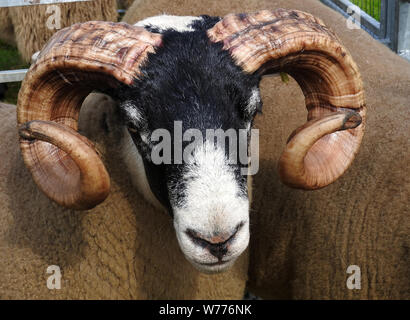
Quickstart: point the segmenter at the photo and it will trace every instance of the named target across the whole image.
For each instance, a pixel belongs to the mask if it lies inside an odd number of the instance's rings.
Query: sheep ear
[[[118,89],[122,84],[131,85],[136,77],[138,77],[141,64],[146,60],[148,54],[161,44],[161,35],[151,33],[140,27],[136,27],[121,23],[91,21],[84,23],[76,24],[68,28],[62,29],[53,36],[37,57],[36,61],[30,68],[22,84],[18,99],[17,117],[20,128],[20,145],[25,163],[30,170],[35,181],[41,190],[51,199],[64,206],[77,209],[90,209],[105,199],[109,191],[109,177],[91,142],[77,133],[79,112],[84,99],[92,90]]]
[[[279,172],[283,182],[293,187],[305,189],[314,189],[323,187],[331,183],[341,176],[350,165],[358,151],[364,132],[366,108],[362,81],[357,67],[348,51],[342,45],[335,34],[331,31],[318,19],[307,13],[293,10],[278,9],[273,11],[265,10],[250,14],[230,14],[208,31],[208,35],[212,42],[223,42],[223,49],[228,50],[236,63],[247,73],[262,75],[284,72],[292,76],[298,83],[303,91],[308,112],[307,123],[294,131],[279,162]]]

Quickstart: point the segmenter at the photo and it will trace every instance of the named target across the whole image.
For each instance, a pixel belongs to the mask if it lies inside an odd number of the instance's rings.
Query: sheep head
[[[366,110],[360,74],[350,55],[334,34],[315,17],[299,11],[278,9],[250,14],[231,14],[191,33],[171,31],[162,34],[122,23],[92,22],[77,24],[56,33],[43,50],[24,80],[18,102],[18,122],[20,126],[20,144],[24,160],[38,186],[50,198],[63,206],[76,209],[89,209],[103,201],[109,193],[109,175],[90,141],[76,132],[79,110],[84,99],[92,90],[98,89],[110,93],[119,101],[119,109],[136,151],[134,162],[141,161],[144,173],[139,177],[146,181],[142,191],[147,198],[170,212],[181,248],[187,258],[199,269],[206,272],[223,271],[246,249],[249,239],[249,196],[246,172],[249,163],[227,161],[229,155],[237,149],[205,137],[208,129],[245,131],[245,150],[249,148],[250,130],[254,116],[261,107],[258,84],[263,75],[280,72],[287,72],[299,83],[305,96],[308,113],[307,122],[292,133],[279,162],[279,173],[283,182],[293,187],[311,190],[326,186],[342,175],[354,159],[362,140]],[[157,163],[153,157],[158,150],[159,140],[154,138],[157,129],[173,133],[166,143],[172,145],[170,163]],[[201,143],[190,150],[189,157],[178,156],[175,149],[186,147],[189,141],[180,140],[192,128],[201,134]],[[175,123],[179,124],[180,137],[175,136]]]

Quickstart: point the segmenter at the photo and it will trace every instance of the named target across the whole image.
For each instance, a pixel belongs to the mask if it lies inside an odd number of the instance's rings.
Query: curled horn
[[[351,56],[338,39],[320,20],[307,13],[291,10],[278,9],[273,11],[265,10],[250,14],[232,14],[225,17],[212,28],[208,30],[208,36],[212,42],[221,42],[224,49],[229,51],[237,64],[247,73],[257,73],[261,75],[279,72],[285,72],[291,75],[298,83],[303,91],[308,112],[307,122],[292,133],[278,164],[280,176],[284,183],[293,187],[305,189],[315,189],[323,187],[333,182],[347,170],[358,151],[364,132],[366,109],[362,82],[358,69]]]
[[[118,87],[122,84],[131,85],[148,53],[153,52],[161,43],[161,36],[147,31],[142,28],[120,23],[93,21],[74,25],[61,30],[55,34],[41,52],[35,64],[31,66],[23,82],[18,98],[17,111],[20,139],[20,145],[24,161],[38,186],[49,198],[66,207],[76,209],[90,209],[104,200],[108,195],[110,187],[110,179],[105,167],[90,141],[77,132],[79,112],[84,99],[93,89],[104,90]]]

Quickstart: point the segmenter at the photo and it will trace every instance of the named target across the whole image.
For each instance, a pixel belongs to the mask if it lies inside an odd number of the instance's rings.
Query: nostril
[[[224,244],[214,244],[208,247],[209,252],[214,256],[218,258],[219,261],[222,260],[223,256],[228,252],[228,244],[226,243],[222,243]]]
[[[241,222],[235,227],[234,232],[227,235],[219,233],[210,237],[205,237],[200,233],[196,231],[191,229],[187,229],[186,233],[191,239],[194,243],[204,248],[207,248],[212,255],[218,258],[218,260],[222,260],[222,257],[228,252],[229,246],[234,239],[239,230],[241,229],[245,222]]]

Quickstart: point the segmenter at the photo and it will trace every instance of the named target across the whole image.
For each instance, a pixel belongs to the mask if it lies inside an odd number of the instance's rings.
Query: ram
[[[362,74],[369,110],[366,120],[367,124],[362,146],[352,166],[342,178],[326,188],[312,192],[305,192],[289,188],[280,183],[276,167],[288,134],[304,119],[304,97],[293,78],[285,85],[278,77],[264,77],[261,83],[261,97],[264,102],[263,115],[255,118],[254,128],[260,128],[260,144],[259,173],[254,176],[251,220],[249,290],[264,298],[335,299],[408,299],[410,290],[408,254],[410,226],[408,217],[410,181],[408,176],[410,151],[409,138],[410,65],[361,29],[349,29],[350,24],[340,15],[316,0],[238,1],[209,1],[205,3],[189,0],[156,0],[154,6],[149,0],[135,1],[122,21],[130,23],[164,12],[177,15],[197,15],[205,13],[222,16],[229,12],[254,11],[266,8],[279,7],[303,10],[323,19],[326,25],[332,28],[351,53]],[[350,265],[357,265],[361,271],[361,289],[349,289],[346,283],[351,274],[347,273]]]
[[[108,197],[111,182],[106,169],[92,143],[77,132],[80,107],[85,97],[94,89],[113,95],[118,104],[111,118],[118,117],[125,127],[110,130],[109,119],[98,115],[107,131],[118,132],[118,149],[141,194],[156,207],[164,209],[172,216],[179,244],[186,258],[198,269],[205,272],[226,271],[247,247],[249,239],[249,180],[242,170],[248,163],[230,163],[227,159],[232,151],[218,141],[205,139],[199,147],[193,149],[189,159],[176,164],[174,152],[171,165],[156,164],[153,158],[157,145],[153,136],[157,130],[173,131],[176,122],[181,122],[183,133],[192,128],[204,133],[207,129],[243,130],[247,133],[244,145],[248,145],[253,118],[260,108],[259,83],[262,75],[285,71],[298,81],[306,98],[308,122],[292,133],[279,163],[279,170],[282,180],[289,185],[305,189],[321,188],[337,179],[352,162],[362,139],[366,112],[360,75],[350,55],[330,30],[317,18],[299,11],[278,9],[261,11],[251,14],[231,14],[222,19],[210,17],[157,17],[139,23],[146,27],[100,22],[81,23],[58,32],[43,49],[24,80],[19,96],[17,119],[19,125],[20,145],[24,160],[39,188],[51,199],[60,205],[74,209],[91,209]],[[153,242],[144,250],[155,251],[160,233],[149,227]],[[151,292],[165,290],[166,286],[150,287]],[[179,141],[172,140],[174,151]],[[113,264],[108,256],[103,258],[109,264]],[[161,293],[151,294],[158,297]]]
[[[171,135],[173,152],[170,165],[158,164],[154,158],[157,145],[153,136],[158,129],[174,132],[177,120],[182,124],[182,132],[195,128],[201,132],[211,129],[250,131],[253,118],[260,106],[258,83],[262,74],[284,69],[298,80],[306,97],[309,121],[292,134],[279,164],[282,179],[290,185],[306,189],[320,188],[332,182],[344,172],[356,154],[363,132],[362,118],[365,114],[362,86],[359,74],[353,61],[334,35],[317,19],[305,13],[278,9],[274,11],[262,11],[249,15],[229,15],[223,19],[206,17],[192,20],[181,30],[169,30],[165,23],[163,27],[150,26],[151,31],[123,24],[92,22],[75,25],[56,34],[42,51],[25,80],[19,95],[18,119],[23,157],[40,189],[58,204],[75,209],[89,209],[103,201],[109,192],[109,175],[89,142],[76,133],[79,105],[92,89],[107,90],[116,98],[137,151],[129,170],[139,177],[140,192],[155,205],[166,209],[172,216],[180,245],[187,258],[199,269],[211,272],[227,269],[246,248],[249,240],[249,205],[246,175],[242,174],[248,163],[228,163],[227,158],[235,150],[207,138],[192,151],[192,157],[178,162],[177,145],[183,143]],[[270,38],[263,38],[262,34],[270,34]],[[248,144],[248,139],[237,142]]]

